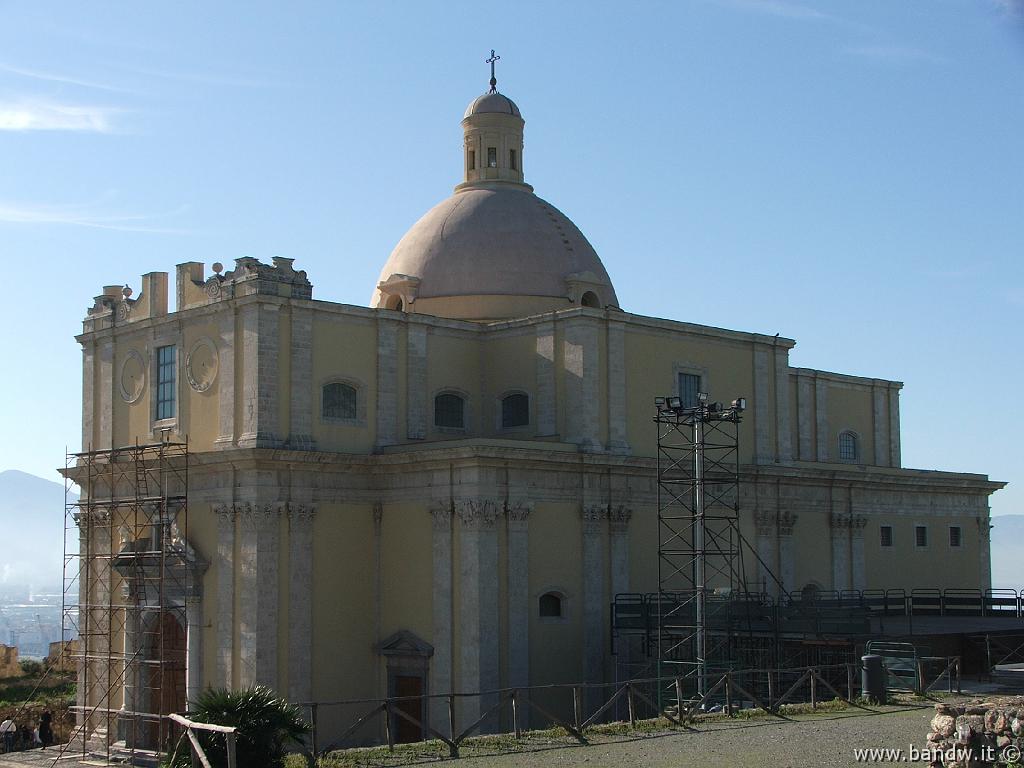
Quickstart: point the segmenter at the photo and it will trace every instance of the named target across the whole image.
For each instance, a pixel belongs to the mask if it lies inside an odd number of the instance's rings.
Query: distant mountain
[[[1011,588],[1019,590],[1024,589],[1024,566],[1021,562],[1024,552],[1024,515],[995,515],[990,519],[993,525],[991,543],[992,583],[993,588]]]
[[[13,588],[28,587],[36,591],[60,591],[62,583],[65,496],[63,484],[15,470],[0,471],[0,589],[6,592]]]

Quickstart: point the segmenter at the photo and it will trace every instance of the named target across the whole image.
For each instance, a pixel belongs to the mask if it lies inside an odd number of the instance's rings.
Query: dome
[[[519,109],[513,101],[502,94],[496,92],[483,94],[470,103],[465,112],[464,119],[476,114],[489,113],[497,113],[510,114],[516,117],[521,117]]]
[[[572,306],[574,287],[581,296],[587,291],[594,293],[600,306],[618,304],[613,286],[595,250],[573,222],[552,205],[525,188],[497,183],[489,187],[464,188],[426,213],[398,243],[380,274],[381,284],[398,276],[418,280],[415,297],[416,311],[445,316],[474,317],[520,316]],[[453,297],[508,297],[503,301],[486,301],[481,313],[449,302],[449,306],[432,300]],[[380,306],[382,297],[379,289],[372,305]]]

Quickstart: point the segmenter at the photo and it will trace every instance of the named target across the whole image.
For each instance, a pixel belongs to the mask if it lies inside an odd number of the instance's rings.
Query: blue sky
[[[902,380],[903,452],[905,466],[980,472],[1013,484],[993,498],[994,513],[1024,512],[1019,442],[1024,420],[1015,396],[1024,371],[1020,334],[1024,297],[1024,4],[1015,0],[686,0],[625,3],[12,2],[0,0],[0,246],[7,282],[2,359],[13,362],[2,382],[0,466],[48,476],[80,438],[80,319],[103,284],[139,284],[139,275],[189,260],[228,262],[239,256],[292,256],[311,275],[316,298],[366,305],[382,263],[406,229],[460,180],[461,112],[486,87],[488,51],[497,48],[499,88],[517,101],[527,122],[524,164],[528,182],[576,221],[601,255],[628,311],[795,338],[794,365]]]

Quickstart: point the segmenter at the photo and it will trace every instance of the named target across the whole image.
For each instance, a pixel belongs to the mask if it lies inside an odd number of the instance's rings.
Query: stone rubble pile
[[[931,766],[945,768],[973,768],[977,766],[989,766],[1024,765],[1021,755],[1024,750],[1024,697],[998,702],[983,702],[954,705],[940,703],[935,705],[936,714],[931,721],[927,737],[929,750],[932,754]]]

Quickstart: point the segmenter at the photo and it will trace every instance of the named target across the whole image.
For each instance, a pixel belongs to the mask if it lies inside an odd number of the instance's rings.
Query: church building
[[[903,468],[900,447],[900,382],[791,366],[793,339],[635,314],[620,304],[611,276],[583,232],[527,183],[523,117],[516,102],[493,89],[470,102],[460,122],[464,138],[460,184],[410,228],[384,263],[367,308],[315,298],[314,281],[289,258],[238,258],[230,269],[190,261],[176,266],[174,310],[169,311],[169,273],[147,273],[135,298],[120,285],[105,287],[88,312],[83,329],[83,451],[189,438],[188,526],[175,533],[197,564],[185,634],[188,696],[206,687],[264,683],[296,703],[614,679],[609,607],[617,594],[658,591],[655,397],[748,399],[741,428],[741,529],[760,557],[745,564],[755,592],[787,591],[989,587],[989,499],[1003,485],[980,475]],[[324,714],[320,725],[323,744],[348,724]],[[470,722],[480,701],[467,698],[460,706]]]

